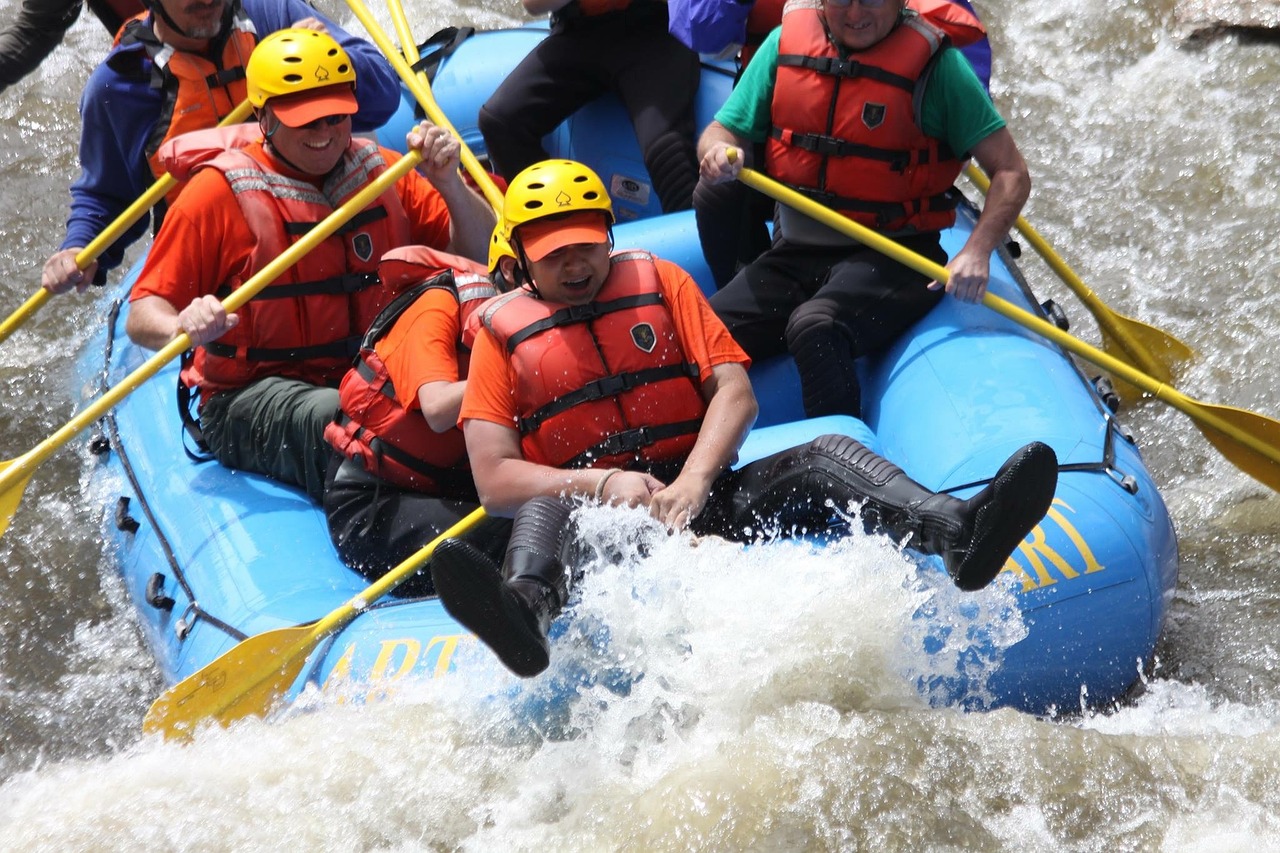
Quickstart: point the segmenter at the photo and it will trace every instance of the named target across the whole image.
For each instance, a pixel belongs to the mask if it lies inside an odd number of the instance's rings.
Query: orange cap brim
[[[605,215],[598,211],[583,211],[563,218],[535,221],[519,226],[517,233],[526,256],[533,261],[540,261],[552,252],[570,245],[609,243],[609,235]]]
[[[321,118],[332,115],[351,115],[357,112],[358,104],[351,86],[345,83],[318,89],[272,98],[267,103],[281,122],[287,126],[295,128],[303,126]]]

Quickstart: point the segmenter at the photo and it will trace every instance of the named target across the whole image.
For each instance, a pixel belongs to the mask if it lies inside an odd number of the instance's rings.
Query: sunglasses
[[[332,127],[336,126],[352,117],[348,114],[338,114],[321,117],[298,127],[298,129],[318,129],[322,125]]]
[[[827,0],[825,1],[836,7],[848,7],[855,1],[862,7],[871,9],[880,8],[884,6],[887,0]]]

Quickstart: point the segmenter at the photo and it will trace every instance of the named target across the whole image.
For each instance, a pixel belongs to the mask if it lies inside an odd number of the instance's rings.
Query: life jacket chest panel
[[[195,358],[184,373],[184,383],[201,388],[203,395],[244,386],[263,376],[284,376],[320,385],[336,386],[346,372],[368,326],[394,295],[381,287],[376,274],[378,259],[393,247],[410,242],[410,222],[393,186],[331,236],[325,239],[239,310],[240,322],[218,340],[196,349]],[[218,298],[225,298],[388,168],[377,144],[354,138],[335,170],[326,177],[322,186],[280,174],[267,167],[262,146],[228,150],[198,167],[218,170],[227,181],[255,238],[247,270],[221,287]]]
[[[860,223],[885,232],[935,231],[952,226],[959,196],[953,185],[963,166],[941,141],[925,136],[918,125],[919,102],[936,54],[948,44],[946,33],[917,14],[909,13],[887,37],[869,49],[841,55],[829,39],[816,6],[792,1],[784,12],[776,83],[771,110],[773,125],[766,146],[766,169],[777,179]]]
[[[474,486],[469,471],[463,434],[456,426],[439,434],[431,428],[417,405],[402,406],[387,368],[375,347],[413,304],[430,290],[444,290],[452,295],[459,305],[459,328],[465,328],[465,318],[497,293],[479,263],[421,246],[409,246],[388,253],[378,267],[385,288],[403,291],[377,316],[364,337],[355,366],[344,376],[340,388],[340,415],[326,428],[325,437],[338,452],[360,463],[365,470],[401,488],[444,496],[474,499]],[[459,350],[459,377],[466,377],[466,353]]]
[[[158,40],[151,26],[150,11],[128,20],[116,36],[117,46],[141,45],[152,62],[151,87],[163,93],[161,109],[144,151],[155,177],[160,178],[166,171],[156,153],[166,141],[184,133],[216,126],[246,98],[245,66],[257,41],[256,29],[251,19],[238,8],[230,19],[230,24],[210,46],[212,57],[174,49]],[[168,194],[167,199],[171,203],[181,188],[181,184]]]
[[[632,467],[684,458],[693,446],[705,409],[695,368],[681,349],[672,317],[663,299],[659,276],[651,254],[633,251],[613,254],[610,274],[594,301],[582,307],[548,303],[521,289],[490,301],[481,312],[482,322],[508,353],[516,379],[515,397],[524,458],[554,467]]]

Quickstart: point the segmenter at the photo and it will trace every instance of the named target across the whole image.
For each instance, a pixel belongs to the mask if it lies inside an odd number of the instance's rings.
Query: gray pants
[[[210,450],[221,464],[229,468],[259,473],[304,489],[318,503],[323,496],[326,468],[333,452],[323,436],[326,425],[333,420],[339,405],[338,391],[293,379],[267,377],[238,390],[215,393],[205,402],[200,412],[200,425]]]

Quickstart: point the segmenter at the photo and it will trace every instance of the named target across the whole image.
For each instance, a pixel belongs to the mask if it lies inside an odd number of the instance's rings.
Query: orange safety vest
[[[159,41],[152,29],[150,11],[128,20],[116,36],[116,45],[123,46],[137,44],[142,46],[153,63],[151,87],[165,93],[158,119],[144,149],[153,173],[158,179],[165,172],[156,154],[166,141],[183,133],[215,126],[246,98],[245,66],[257,41],[254,25],[241,9],[237,9],[227,30],[211,42],[210,49],[215,58],[175,49]],[[179,185],[167,195],[170,203],[181,189]]]
[[[237,389],[265,376],[291,377],[319,385],[336,386],[348,368],[365,331],[394,294],[381,286],[376,273],[378,259],[392,248],[409,243],[412,226],[393,186],[238,310],[240,323],[217,340],[196,349],[194,358],[183,372],[183,381],[190,387],[200,386],[204,398],[215,391]],[[247,271],[221,287],[216,295],[222,300],[389,167],[376,143],[353,138],[347,151],[319,189],[310,181],[282,176],[264,164],[261,144],[228,150],[199,167],[217,169],[224,175],[256,240]],[[233,141],[239,132],[233,129],[216,129]]]
[[[924,135],[919,126],[918,95],[935,55],[951,43],[948,32],[923,15],[909,11],[885,39],[865,50],[841,55],[828,36],[816,5],[791,2],[784,13],[775,86],[771,108],[772,128],[766,144],[766,168],[772,176],[859,223],[889,233],[937,231],[952,226],[959,197],[953,185],[963,166],[942,141]],[[963,7],[937,0],[937,4],[951,9],[968,16]],[[965,39],[972,31],[955,26]]]
[[[739,53],[739,66],[745,68],[763,41],[781,22],[785,0],[755,0],[748,15],[745,31],[746,39]]]
[[[498,293],[481,264],[422,246],[411,246],[393,250],[379,263],[379,277],[386,289],[403,292],[380,313],[365,335],[354,367],[344,376],[340,388],[340,411],[336,420],[327,426],[324,436],[337,451],[361,464],[364,470],[402,488],[438,495],[475,495],[462,431],[455,426],[442,433],[434,432],[417,407],[407,408],[400,403],[387,367],[374,348],[413,303],[430,290],[447,290],[459,303],[459,328],[465,333],[468,317],[483,303]],[[459,376],[465,378],[470,347],[465,337],[459,341]]]
[[[653,256],[640,250],[613,254],[610,273],[595,300],[588,304],[568,306],[537,298],[523,289],[492,300],[481,312],[482,322],[508,354],[516,379],[515,397],[522,451],[527,460],[557,467],[629,467],[684,458],[692,449],[706,409],[697,380],[697,369],[682,352],[671,314],[665,304]]]

